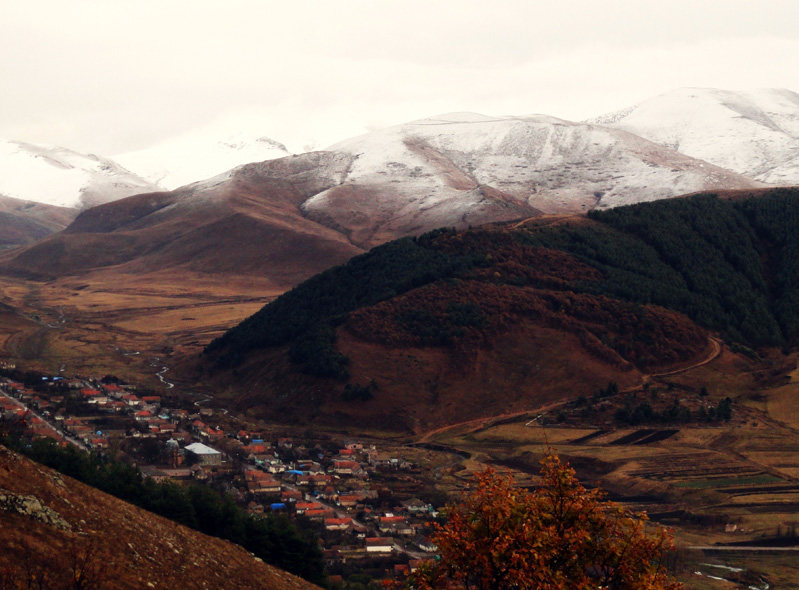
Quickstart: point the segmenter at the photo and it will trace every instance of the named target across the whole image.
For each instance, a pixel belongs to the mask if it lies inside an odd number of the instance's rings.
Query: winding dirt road
[[[481,429],[491,422],[503,420],[531,414],[543,414],[568,402],[563,401],[550,404],[534,409],[491,416],[474,419],[441,427],[427,432],[422,435],[414,442],[421,443],[428,443],[436,436],[448,431],[458,429],[464,429],[464,434],[469,434]],[[641,383],[621,391],[620,394],[638,390],[652,378],[681,374],[705,365],[718,358],[723,349],[722,342],[713,336],[708,336],[708,342],[711,349],[709,355],[698,362],[686,367],[658,373],[643,374]]]

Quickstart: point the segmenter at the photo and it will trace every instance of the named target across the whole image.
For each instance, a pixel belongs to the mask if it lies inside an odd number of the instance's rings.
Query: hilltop
[[[799,216],[795,189],[777,189],[752,198],[726,199],[708,195],[634,205],[582,217],[537,218],[526,223],[462,231],[445,230],[389,243],[304,282],[210,344],[193,368],[241,409],[258,408],[264,415],[306,421],[358,422],[363,420],[413,430],[565,399],[615,380],[621,386],[637,385],[645,373],[698,362],[709,350],[708,330],[716,332],[741,349],[792,345],[799,334],[794,301],[797,295],[794,225]]]

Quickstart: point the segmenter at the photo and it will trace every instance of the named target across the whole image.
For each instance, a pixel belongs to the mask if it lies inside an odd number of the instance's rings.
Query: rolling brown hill
[[[49,278],[104,269],[123,274],[144,274],[166,270],[214,274],[259,275],[287,287],[363,251],[337,232],[303,217],[298,205],[313,194],[335,185],[350,163],[349,158],[327,153],[316,153],[246,166],[231,173],[171,192],[139,195],[90,209],[82,213],[65,231],[6,257],[2,267],[6,273],[29,278]]]
[[[237,545],[199,533],[135,507],[32,462],[0,445],[0,588],[28,588],[28,582],[44,583],[46,587],[71,587],[137,590],[143,588],[171,589],[175,587],[292,590],[310,590],[317,587],[299,578],[265,564]],[[83,585],[74,585],[75,574],[84,576]]]
[[[77,214],[77,210],[13,198],[0,195],[0,246],[5,247],[16,246],[28,244],[64,229],[72,222]]]

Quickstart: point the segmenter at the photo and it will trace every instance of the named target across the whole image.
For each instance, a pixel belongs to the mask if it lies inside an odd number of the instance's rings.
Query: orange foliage
[[[516,487],[513,478],[500,476],[491,469],[476,475],[474,487],[464,492],[462,503],[450,509],[446,524],[439,526],[434,536],[441,558],[416,571],[409,581],[411,586],[419,590],[430,590],[454,585],[479,590],[578,590],[602,588],[621,590],[679,590],[683,585],[670,580],[659,563],[666,551],[673,548],[671,537],[662,529],[650,535],[645,530],[646,515],[632,513],[616,504],[605,500],[599,490],[586,490],[576,479],[574,471],[553,455],[542,460],[542,485],[532,492]]]

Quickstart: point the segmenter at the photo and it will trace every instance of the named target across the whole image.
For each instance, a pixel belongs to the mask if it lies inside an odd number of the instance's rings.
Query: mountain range
[[[494,117],[457,112],[380,130],[335,144],[324,151],[289,156],[281,144],[257,135],[215,140],[206,129],[150,149],[117,157],[127,168],[102,159],[53,148],[17,145],[15,156],[48,168],[48,174],[80,176],[84,181],[64,203],[84,212],[67,231],[21,252],[2,266],[16,273],[49,276],[123,264],[127,270],[161,270],[182,265],[212,273],[235,268],[246,273],[265,266],[291,284],[382,242],[444,226],[464,227],[546,214],[578,213],[705,190],[755,188],[764,184],[748,175],[764,162],[783,163],[757,178],[772,179],[786,175],[796,151],[788,139],[792,123],[799,119],[795,94],[785,91],[735,93],[707,90],[682,90],[655,103],[675,104],[673,120],[663,119],[656,108],[644,105],[582,124],[546,116]],[[55,210],[48,225],[37,210],[33,220],[17,223],[7,242],[26,244],[64,227],[65,212]],[[660,120],[664,129],[683,129],[685,137],[700,138],[707,121],[727,120],[728,126],[712,126],[703,160],[673,149],[694,144],[686,139],[677,141],[656,130]],[[709,162],[727,165],[724,133],[747,143],[752,165],[739,167],[743,174]],[[80,169],[79,163],[99,167],[112,177],[113,190],[92,183],[108,177]],[[96,211],[86,209],[95,193],[109,201]],[[23,186],[27,167],[7,176]],[[750,106],[729,115],[733,97]],[[337,244],[324,255],[313,254],[317,244]],[[156,181],[166,188],[206,177],[168,192],[156,191]],[[51,193],[31,191],[28,199],[52,198]],[[131,199],[112,200],[123,193],[141,193]],[[636,133],[625,130],[637,121]],[[21,218],[33,208],[15,212]],[[776,142],[776,126],[784,130]],[[253,157],[265,161],[245,165]]]
[[[525,217],[542,213],[577,213],[704,190],[751,188],[764,183],[790,184],[799,178],[799,96],[785,89],[738,92],[707,89],[680,89],[624,110],[579,124],[543,115],[519,117],[491,117],[470,113],[451,113],[384,129],[334,144],[323,152],[351,160],[351,165],[335,185],[328,186],[296,203],[298,215],[341,234],[357,248],[366,248],[403,235],[416,235],[439,226],[464,226]],[[288,157],[288,150],[278,142],[255,133],[226,134],[211,127],[184,134],[153,147],[108,158],[74,152],[66,148],[0,141],[0,195],[69,208],[76,212],[133,195],[175,189],[222,174],[244,164]],[[25,244],[63,227],[64,212],[54,212],[52,220],[43,223],[42,212],[30,210],[34,219],[18,224],[16,243]],[[181,192],[202,190],[203,185]]]

